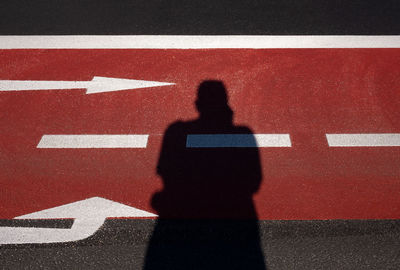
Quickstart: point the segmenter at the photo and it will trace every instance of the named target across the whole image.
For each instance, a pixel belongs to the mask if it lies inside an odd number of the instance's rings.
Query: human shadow
[[[259,188],[262,178],[261,166],[256,141],[252,132],[248,127],[233,125],[233,112],[229,106],[227,94],[224,84],[220,81],[207,80],[200,84],[195,104],[199,114],[199,118],[188,122],[178,121],[170,125],[164,134],[157,170],[163,181],[163,189],[153,195],[152,204],[159,216],[149,243],[144,266],[145,270],[160,269],[266,269],[264,258],[260,244],[257,216],[253,201],[253,196]]]

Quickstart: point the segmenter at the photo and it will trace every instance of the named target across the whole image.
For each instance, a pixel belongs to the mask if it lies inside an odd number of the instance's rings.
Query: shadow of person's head
[[[228,97],[227,93],[226,88],[222,81],[214,80],[206,80],[201,83],[198,88],[197,97],[195,104],[200,116],[200,120],[206,121],[211,124],[222,125],[228,125],[232,124],[233,112],[228,103]]]

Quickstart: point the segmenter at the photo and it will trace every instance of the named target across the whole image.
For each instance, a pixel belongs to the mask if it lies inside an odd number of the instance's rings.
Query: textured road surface
[[[259,221],[260,237],[264,252],[264,256],[268,269],[400,269],[399,249],[400,222],[391,220],[381,221],[371,221]],[[152,233],[155,221],[147,220],[108,220],[102,228],[94,236],[89,239],[69,244],[27,245],[12,245],[0,247],[0,264],[3,269],[33,269],[37,268],[54,269],[75,269],[79,268],[94,269],[141,269],[145,258],[148,241]],[[195,224],[188,222],[178,225],[172,221],[169,237],[160,241],[162,245],[168,245],[169,241],[175,236],[187,233],[188,224],[200,233],[208,228],[205,224]],[[9,221],[1,221],[0,225],[11,225]],[[231,223],[226,230],[235,226]]]

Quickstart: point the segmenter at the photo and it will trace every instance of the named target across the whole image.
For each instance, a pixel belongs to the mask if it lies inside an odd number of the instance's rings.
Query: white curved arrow
[[[91,81],[43,81],[21,80],[0,80],[0,91],[12,91],[53,90],[76,89],[87,89],[86,94],[87,94],[125,90],[172,85],[176,83],[172,83],[140,80],[126,79],[114,78],[94,76]]]
[[[54,228],[14,227],[0,227],[0,244],[17,244],[40,243],[58,243],[82,240],[91,236],[102,226],[107,217],[157,217],[157,215],[106,199],[98,197],[94,197],[83,200],[52,208],[17,217],[15,219],[58,219],[75,218],[72,227],[67,229]]]

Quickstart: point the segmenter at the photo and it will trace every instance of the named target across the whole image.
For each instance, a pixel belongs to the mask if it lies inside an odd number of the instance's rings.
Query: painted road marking
[[[363,36],[339,35],[316,35],[312,36],[296,35],[289,36],[275,35],[217,35],[213,36],[205,35],[113,35],[102,36],[96,35],[72,35],[64,36],[60,35],[54,36],[48,35],[42,36],[0,36],[0,49],[193,49],[236,48],[262,49],[277,48],[400,48],[400,36],[396,35]]]
[[[291,147],[291,142],[289,134],[225,134],[191,134],[187,135],[186,148],[212,148],[235,147]]]
[[[143,88],[165,86],[170,85],[174,85],[174,83],[170,83],[162,82],[139,80],[127,79],[113,78],[94,76],[91,81],[42,81],[20,80],[0,80],[0,91],[16,91],[39,90],[52,90],[75,89],[87,89],[86,94],[87,94],[116,91],[132,89],[138,89]]]
[[[381,134],[326,134],[327,141],[330,147],[387,147],[400,146],[400,133],[383,133]]]
[[[146,148],[149,135],[43,135],[37,147],[38,148]]]
[[[16,244],[39,243],[54,243],[76,241],[87,238],[94,234],[103,224],[106,218],[115,217],[113,218],[130,217],[157,217],[157,215],[129,206],[99,197],[93,197],[88,199],[83,200],[52,208],[17,217],[14,219],[57,219],[74,218],[74,223],[70,229],[48,228],[38,228],[32,227],[26,228],[22,227],[0,227],[0,244]]]
[[[72,92],[64,93],[62,101],[59,95],[42,95],[40,91],[28,94],[29,98],[9,98],[12,92],[0,93],[0,106],[5,117],[0,117],[1,126],[13,128],[3,128],[1,138],[3,144],[8,146],[3,151],[9,158],[5,160],[5,169],[0,170],[0,184],[9,196],[0,196],[0,216],[7,218],[36,211],[35,204],[24,203],[32,200],[46,208],[54,207],[54,199],[71,202],[79,198],[86,198],[101,194],[124,198],[122,203],[149,210],[151,197],[160,187],[160,180],[155,171],[165,128],[174,122],[197,118],[194,105],[198,86],[204,79],[215,78],[225,83],[234,113],[234,121],[255,129],[257,133],[289,133],[292,143],[292,148],[261,148],[260,163],[264,177],[258,195],[254,197],[259,219],[338,219],[399,218],[400,200],[396,196],[400,191],[400,156],[397,151],[400,147],[379,147],[379,151],[367,156],[358,151],[346,151],[350,149],[367,150],[372,148],[328,147],[325,133],[400,133],[399,102],[399,65],[400,49],[335,49],[239,50],[0,50],[0,79],[27,79],[50,80],[91,80],[93,76],[102,75],[112,77],[155,80],[177,83],[173,86],[164,87],[169,91],[140,91],[139,95],[101,94],[83,97],[84,90],[78,93],[82,98],[77,101]],[[42,149],[36,148],[43,134],[150,134],[146,148],[136,148],[114,149]],[[80,157],[88,151],[96,151],[89,159]],[[200,134],[205,132],[194,131],[184,134],[184,148],[187,134]],[[91,122],[95,123],[97,131],[87,129]],[[230,149],[226,148],[188,148],[188,150],[205,149]],[[310,89],[317,89],[309,100]],[[381,130],[373,130],[378,122]],[[121,183],[125,188],[110,183]],[[269,196],[272,190],[278,196]],[[255,148],[233,148],[238,150]],[[17,76],[23,72],[25,77]]]

